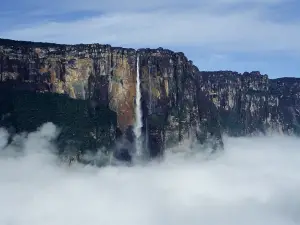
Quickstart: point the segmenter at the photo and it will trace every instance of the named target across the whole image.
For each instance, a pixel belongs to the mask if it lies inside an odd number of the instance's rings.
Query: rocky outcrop
[[[96,44],[84,45],[63,45],[44,43],[25,42],[0,39],[0,126],[5,126],[12,132],[32,131],[46,122],[50,121],[62,128],[57,143],[62,151],[72,149],[90,150],[99,149],[113,149],[117,158],[130,160],[134,141],[133,127],[135,120],[135,105],[137,66],[137,57],[139,57],[141,81],[144,147],[148,149],[152,157],[159,156],[168,148],[188,139],[191,144],[196,143],[215,149],[222,149],[221,133],[237,136],[273,131],[291,134],[300,134],[300,78],[290,78],[269,79],[267,75],[262,75],[258,72],[240,74],[232,71],[223,71],[201,72],[183,54],[164,49],[128,49]]]
[[[271,132],[275,132],[300,135],[300,78],[288,78],[268,79],[268,75],[262,75],[256,71],[249,73],[240,74],[236,72],[228,71],[213,71],[211,72],[201,72],[201,88],[209,92],[210,98],[218,109],[220,116],[223,129],[227,134],[237,136],[259,133]]]
[[[142,49],[138,50],[112,47],[108,45],[91,44],[87,45],[61,45],[45,43],[22,42],[0,39],[0,71],[1,77],[0,88],[2,92],[0,100],[3,107],[1,111],[2,117],[1,124],[15,129],[19,132],[30,129],[50,121],[55,123],[64,129],[61,140],[73,141],[82,140],[81,149],[108,147],[116,143],[115,139],[119,140],[128,151],[134,147],[130,144],[134,141],[132,130],[135,119],[136,67],[137,58],[139,56],[141,81],[144,142],[146,148],[149,148],[151,156],[157,156],[162,154],[163,150],[186,139],[190,139],[192,143],[208,144],[215,149],[222,147],[221,131],[218,111],[205,89],[201,89],[202,79],[199,70],[181,53],[176,53],[161,48],[157,49]],[[123,151],[117,155],[127,155]]]

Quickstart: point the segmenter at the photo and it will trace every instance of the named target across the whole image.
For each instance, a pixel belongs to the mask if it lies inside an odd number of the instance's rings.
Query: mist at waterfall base
[[[52,153],[55,149],[51,141],[57,134],[57,129],[52,123],[47,123],[35,132],[18,136],[15,141],[18,145],[7,145],[8,134],[4,129],[0,130],[0,225],[66,225],[98,224],[127,225],[137,224],[144,225],[181,225],[186,224],[221,225],[263,225],[267,224],[278,225],[300,224],[299,208],[300,204],[300,177],[298,172],[300,168],[300,140],[294,137],[276,135],[263,137],[241,138],[224,138],[225,146],[225,152],[211,159],[206,159],[199,154],[189,156],[179,152],[186,152],[185,146],[177,146],[177,153],[168,153],[163,161],[150,163],[145,165],[127,166],[108,166],[101,168],[93,166],[79,164],[60,164],[57,157]]]

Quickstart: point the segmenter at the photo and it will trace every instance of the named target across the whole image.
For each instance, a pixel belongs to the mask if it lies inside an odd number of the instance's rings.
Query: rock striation
[[[201,71],[181,53],[161,48],[155,49],[140,49],[136,50],[97,44],[62,45],[57,44],[17,41],[0,39],[0,126],[5,126],[13,133],[32,131],[46,122],[54,122],[61,130],[57,144],[62,152],[78,150],[92,150],[101,149],[105,152],[112,149],[117,158],[130,161],[134,141],[133,126],[135,121],[137,61],[139,55],[140,82],[142,104],[144,148],[149,149],[150,157],[162,156],[164,150],[188,139],[191,144],[195,143],[215,150],[223,148],[222,133],[234,136],[248,135],[273,131],[289,134],[300,134],[300,78],[288,78],[270,79],[256,71],[242,74],[230,71]]]
[[[298,135],[300,134],[300,78],[289,78],[287,77],[275,79],[269,79],[267,75],[262,75],[257,70],[250,73],[246,72],[242,74],[230,71],[212,71],[210,72],[201,72],[201,89],[209,91],[210,99],[218,109],[220,115],[222,128],[228,135],[237,136],[270,132],[275,132]]]
[[[171,147],[187,139],[192,143],[198,143],[202,145],[208,145],[214,149],[222,148],[221,130],[218,109],[209,98],[207,91],[202,88],[202,76],[198,68],[181,53],[176,53],[162,48],[154,49],[128,49],[97,44],[63,45],[44,43],[28,42],[0,39],[0,83],[1,125],[8,127],[15,132],[29,131],[46,122],[52,121],[62,129],[60,140],[62,150],[73,145],[81,149],[116,148],[116,143],[123,146],[114,152],[122,158],[127,157],[130,153],[134,139],[132,128],[135,120],[136,70],[137,55],[139,54],[142,100],[144,147],[149,149],[151,157],[161,156],[165,148]]]

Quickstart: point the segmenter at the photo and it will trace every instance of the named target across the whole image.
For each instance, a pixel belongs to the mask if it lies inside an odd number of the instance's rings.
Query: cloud
[[[201,157],[182,157],[182,154],[169,154],[164,162],[140,166],[127,167],[123,166],[115,167],[107,167],[100,169],[76,164],[70,167],[58,165],[56,159],[52,155],[50,140],[57,134],[54,125],[48,124],[38,131],[22,139],[24,144],[25,155],[16,157],[5,154],[0,154],[0,224],[24,225],[53,224],[59,225],[68,224],[108,224],[177,225],[181,224],[232,225],[263,225],[267,224],[282,225],[292,225],[300,223],[300,217],[298,212],[300,180],[298,173],[300,156],[299,148],[300,140],[293,137],[277,136],[245,138],[225,138],[225,152],[217,158],[210,160],[205,160]],[[11,146],[7,149],[0,151],[14,151]]]
[[[287,23],[277,21],[273,21],[266,17],[267,13],[264,9],[253,7],[246,9],[229,9],[223,12],[219,10],[209,10],[205,8],[195,8],[185,8],[181,10],[163,9],[149,11],[131,12],[115,12],[66,22],[62,21],[52,21],[46,22],[36,25],[30,25],[1,33],[1,36],[16,39],[41,41],[65,43],[107,43],[118,46],[143,47],[157,47],[162,46],[167,47],[178,46],[187,47],[191,46],[209,51],[228,52],[270,52],[274,51],[293,52],[300,52],[300,44],[298,40],[300,39],[299,21]],[[219,0],[222,2],[233,2],[231,1]],[[274,1],[268,1],[266,3],[271,3]],[[152,6],[156,6],[153,2]]]
[[[0,149],[4,148],[7,144],[7,140],[9,136],[8,132],[4,129],[2,128],[0,128]]]
[[[295,1],[295,0],[229,0],[202,0],[198,1],[194,0],[187,0],[183,2],[179,0],[166,0],[162,1],[158,0],[147,1],[131,0],[117,1],[119,0],[104,0],[100,1],[94,0],[88,0],[84,1],[76,0],[66,0],[62,1],[58,0],[46,1],[29,0],[25,2],[20,0],[12,0],[11,3],[16,3],[14,5],[29,9],[35,10],[39,10],[45,12],[49,12],[53,14],[64,12],[81,11],[83,10],[100,11],[104,13],[111,12],[120,12],[129,11],[134,12],[144,10],[148,11],[150,10],[162,8],[167,9],[173,8],[174,9],[181,9],[177,7],[189,8],[194,7],[200,7],[207,6],[215,8],[218,7],[223,7],[229,5],[242,5],[246,4],[263,6],[276,5],[283,3],[287,3]]]

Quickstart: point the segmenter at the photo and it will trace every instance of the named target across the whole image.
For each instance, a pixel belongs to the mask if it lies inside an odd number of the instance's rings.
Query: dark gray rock
[[[240,74],[236,72],[228,71],[213,71],[211,72],[201,72],[201,83],[202,89],[209,92],[210,98],[218,109],[220,115],[222,127],[227,134],[236,136],[240,136],[258,133],[275,132],[300,135],[299,123],[300,121],[300,78],[287,78],[269,79],[267,75],[262,75],[258,72]]]

